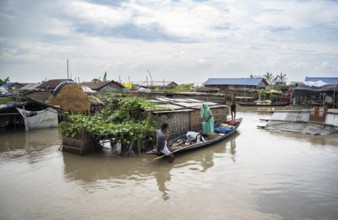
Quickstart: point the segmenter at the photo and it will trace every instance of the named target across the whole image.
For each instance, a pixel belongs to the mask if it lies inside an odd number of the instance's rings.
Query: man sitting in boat
[[[170,137],[169,136],[167,133],[168,124],[167,123],[163,123],[161,126],[161,130],[160,128],[157,132],[156,145],[157,149],[157,153],[159,154],[163,153],[165,155],[170,157],[171,158],[167,161],[171,163],[174,161],[175,157],[168,147]]]
[[[210,109],[207,103],[204,103],[200,111],[200,115],[203,120],[202,126],[203,130],[203,134],[207,136],[211,133],[214,132],[214,118]]]
[[[187,132],[186,137],[187,139],[185,144],[188,145],[190,145],[196,143],[205,142],[205,140],[201,134],[201,133],[196,132],[192,131],[188,131],[190,132]]]

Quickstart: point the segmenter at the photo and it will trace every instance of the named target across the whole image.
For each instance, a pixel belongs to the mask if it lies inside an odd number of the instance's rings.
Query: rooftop
[[[42,83],[39,87],[38,85],[37,89],[55,89],[61,82],[68,81],[73,81],[70,79],[55,79],[51,80],[47,80],[49,81]]]
[[[338,84],[338,77],[307,77],[306,76],[305,81],[322,81],[326,83],[329,83]]]
[[[111,83],[114,83],[118,85],[122,88],[125,87],[119,83],[112,80],[113,81],[107,81],[91,82],[84,82],[80,83],[80,85],[89,87],[89,88],[94,90],[98,90],[106,86]]]
[[[266,85],[268,84],[264,78],[209,78],[205,83],[205,85],[214,85],[212,86],[219,85],[242,85],[253,86],[257,86],[263,81]]]

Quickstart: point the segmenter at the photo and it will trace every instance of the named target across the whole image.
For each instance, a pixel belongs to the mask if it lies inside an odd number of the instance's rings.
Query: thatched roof
[[[49,99],[49,103],[55,105],[59,105],[61,109],[72,112],[76,113],[88,111],[90,108],[90,102],[87,94],[83,91],[82,87],[78,84],[65,84],[57,94],[56,96],[52,95]]]

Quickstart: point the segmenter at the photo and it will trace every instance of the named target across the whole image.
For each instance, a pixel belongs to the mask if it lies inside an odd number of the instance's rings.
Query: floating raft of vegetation
[[[163,110],[163,107],[159,106],[144,99],[136,97],[130,98],[123,98],[125,97],[110,95],[102,112],[94,115],[77,114],[73,115],[67,114],[67,120],[60,123],[60,125],[63,135],[63,150],[68,152],[70,148],[72,153],[83,154],[89,152],[85,149],[93,149],[93,145],[98,145],[99,142],[103,140],[108,140],[112,142],[120,141],[122,145],[122,154],[129,155],[135,146],[140,153],[140,145],[146,145],[150,142],[153,143],[154,132],[157,124],[151,112],[155,110]],[[74,141],[76,146],[69,146],[71,143],[70,139],[77,139],[83,137],[79,141]],[[76,148],[80,149],[76,153]],[[89,136],[92,140],[88,140]]]

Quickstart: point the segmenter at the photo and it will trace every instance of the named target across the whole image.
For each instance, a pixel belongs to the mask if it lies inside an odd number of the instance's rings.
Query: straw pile
[[[83,91],[81,86],[77,84],[65,84],[61,89],[59,93],[55,96],[53,96],[53,95],[49,97],[49,103],[55,105],[59,105],[62,110],[74,113],[80,113],[85,112],[90,110],[90,102],[87,94]]]

